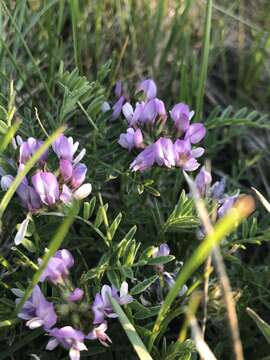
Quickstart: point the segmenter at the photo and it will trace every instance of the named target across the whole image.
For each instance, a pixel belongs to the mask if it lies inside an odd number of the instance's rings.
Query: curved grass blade
[[[19,119],[17,119],[13,125],[9,128],[7,132],[1,140],[0,149],[0,153],[2,153],[7,147],[13,138],[17,131],[22,121]]]
[[[133,325],[132,325],[122,309],[115,299],[113,299],[110,295],[110,300],[113,308],[114,310],[117,314],[120,322],[130,341],[140,360],[153,360],[142,341],[138,335]]]
[[[32,280],[25,292],[21,300],[18,304],[15,309],[16,315],[30,296],[32,292],[34,287],[39,281],[40,277],[45,269],[48,263],[51,258],[59,248],[68,232],[74,220],[77,213],[78,207],[78,203],[74,202],[69,210],[68,215],[58,229],[51,242],[49,245],[48,250],[42,258],[42,263],[41,265],[34,275]]]
[[[199,266],[205,261],[208,255],[218,243],[219,243],[235,229],[254,209],[254,199],[250,196],[243,196],[235,205],[223,218],[216,223],[213,232],[206,236],[205,240],[199,245],[190,258],[183,267],[176,280],[175,284],[171,289],[165,299],[155,323],[152,334],[149,341],[148,350],[151,351],[155,340],[161,330],[162,324],[169,310],[171,305],[182,287]]]
[[[60,134],[64,132],[65,128],[64,126],[58,129],[49,137],[32,157],[28,160],[23,169],[23,170],[18,173],[10,187],[5,194],[2,199],[0,205],[0,219],[1,219],[10,201],[16,190],[22,181],[23,179],[31,169],[41,156],[57,138]]]

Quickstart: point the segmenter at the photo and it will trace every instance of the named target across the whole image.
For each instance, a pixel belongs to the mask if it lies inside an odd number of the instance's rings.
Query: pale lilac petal
[[[192,157],[196,158],[200,157],[204,154],[205,150],[204,148],[200,147],[192,149],[191,153]]]
[[[203,124],[199,123],[195,123],[191,125],[190,126],[187,130],[186,134],[185,135],[185,139],[189,139],[192,144],[195,144],[199,142],[205,137],[206,131],[206,130]]]
[[[47,343],[46,350],[47,350],[51,351],[55,349],[59,344],[57,340],[58,339],[51,339],[50,341],[49,339],[48,345]]]
[[[2,175],[1,182],[1,188],[3,191],[7,191],[11,185],[14,180],[14,177],[11,175],[4,175],[3,177]]]
[[[64,181],[69,181],[71,179],[73,171],[73,167],[71,162],[70,161],[65,159],[61,159],[60,162],[60,171]]]
[[[196,159],[192,158],[188,160],[183,166],[183,170],[189,171],[193,171],[197,169],[200,165],[197,161]]]
[[[15,237],[14,242],[16,246],[20,244],[25,237],[27,230],[30,219],[28,216],[20,225]]]
[[[122,110],[124,116],[128,122],[129,123],[131,122],[133,115],[133,108],[131,104],[127,102],[123,105]]]
[[[147,100],[150,100],[156,97],[157,92],[157,88],[155,82],[151,79],[146,79],[139,84],[137,88],[137,92],[142,91],[143,91]]]
[[[60,198],[61,201],[66,204],[70,203],[72,199],[73,195],[71,190],[67,185],[63,184],[62,192],[59,198]]]

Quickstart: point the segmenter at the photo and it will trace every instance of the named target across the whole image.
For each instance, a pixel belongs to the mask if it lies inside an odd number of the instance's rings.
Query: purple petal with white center
[[[52,205],[58,200],[59,196],[59,187],[56,176],[52,173],[48,172],[37,172],[32,178],[32,183],[36,192],[38,193],[42,202],[47,205]]]

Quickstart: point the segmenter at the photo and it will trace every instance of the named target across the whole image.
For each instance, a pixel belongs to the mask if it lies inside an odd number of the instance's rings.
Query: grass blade
[[[196,118],[195,116],[196,121],[199,121],[202,115],[203,109],[203,102],[207,72],[209,52],[210,46],[210,34],[211,30],[212,8],[212,0],[207,0],[206,16],[205,21],[204,28],[203,45],[203,49],[202,62],[198,88],[196,103]]]
[[[214,228],[213,232],[206,236],[205,240],[199,245],[190,258],[183,267],[176,280],[175,284],[171,289],[165,299],[154,326],[151,338],[149,339],[148,349],[150,352],[161,328],[161,326],[174,300],[177,296],[182,287],[199,266],[204,262],[209,254],[217,244],[221,242],[223,238],[230,234],[241,222],[245,218],[254,210],[254,202],[253,198],[249,196],[245,196],[237,202],[235,206],[220,220],[219,220]]]
[[[114,310],[117,314],[120,322],[130,341],[140,360],[153,360],[142,341],[138,335],[133,325],[132,325],[122,309],[115,299],[114,300],[111,296],[110,299],[112,306]]]

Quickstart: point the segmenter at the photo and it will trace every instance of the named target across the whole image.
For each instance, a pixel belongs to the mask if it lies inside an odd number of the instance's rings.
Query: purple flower
[[[63,184],[62,191],[62,192],[59,198],[62,202],[66,204],[70,203],[70,202],[72,199],[73,195],[72,191],[67,185]]]
[[[122,133],[119,138],[118,143],[118,144],[127,149],[130,151],[135,147],[138,148],[142,147],[143,143],[143,137],[142,133],[140,129],[135,130],[132,128],[128,128],[126,133]]]
[[[37,284],[34,288],[32,293],[29,299],[27,300],[18,314],[18,317],[22,319],[27,320],[26,324],[30,329],[34,329],[43,326],[45,330],[47,330],[54,326],[57,320],[57,317],[54,308],[53,303],[47,301],[41,291]],[[15,303],[19,303],[21,299],[17,299]]]
[[[220,179],[222,180],[216,182],[211,186],[210,191],[212,197],[217,200],[221,199],[223,197],[225,189],[225,182],[226,184],[225,178]]]
[[[74,154],[77,150],[79,144],[77,141],[74,145],[73,142],[73,138],[71,137],[67,138],[62,133],[56,140],[53,144],[52,147],[54,151],[57,155],[59,159],[63,159],[68,160],[71,162]]]
[[[138,85],[136,93],[137,92],[143,91],[146,98],[146,100],[150,100],[156,97],[157,92],[157,88],[155,82],[151,79],[147,79],[143,81]]]
[[[174,106],[170,112],[171,117],[174,122],[175,127],[181,132],[184,132],[189,128],[190,124],[190,120],[193,116],[194,115],[194,111],[190,111],[189,106],[183,103],[179,103]]]
[[[19,154],[19,161],[21,164],[25,164],[37,151],[43,144],[44,142],[40,140],[38,140],[32,137],[30,137],[20,145]],[[48,155],[48,151],[45,151],[41,157],[39,158],[39,162],[43,163],[44,162],[47,160]]]
[[[155,161],[155,144],[150,144],[152,145],[149,145],[136,157],[132,163],[131,162],[130,169],[133,171],[138,171],[142,172],[149,168],[150,168],[154,165]]]
[[[162,243],[159,247],[155,247],[153,253],[152,252],[153,257],[168,256],[170,254],[170,250],[169,246],[165,243],[163,245]]]
[[[118,301],[119,301],[119,297],[117,293],[117,289],[114,288],[107,285],[103,285],[101,292],[96,294],[92,307],[92,310],[94,314],[94,319],[93,324],[99,324],[103,322],[106,316],[107,317],[112,318],[116,318],[117,314],[113,312],[113,310],[109,297],[109,295],[116,299]]]
[[[74,329],[70,326],[66,326],[61,328],[54,328],[49,331],[49,335],[53,337],[48,343],[45,350],[52,350],[56,348],[60,343],[65,349],[69,350],[69,356],[71,360],[80,360],[80,351],[85,351],[87,349],[84,343],[85,335],[79,330]]]
[[[144,106],[143,109],[139,115],[139,122],[143,124],[148,124],[152,125],[158,120],[166,121],[167,115],[165,107],[163,101],[160,100],[156,98],[149,100]]]
[[[55,254],[49,261],[46,268],[42,274],[39,281],[43,282],[47,279],[56,285],[57,284],[62,284],[64,280],[68,275],[69,274],[69,270],[74,264],[74,259],[70,252],[65,249],[61,249],[63,250],[58,250]],[[42,259],[38,259],[39,266],[40,265],[42,264]]]
[[[133,113],[133,108],[131,104],[127,102],[123,105],[122,110],[122,112],[124,116],[128,122],[128,124],[132,125],[131,124],[132,120],[134,112]],[[139,104],[138,102],[137,104]]]
[[[176,278],[175,274],[166,272],[164,272],[163,275],[163,277],[169,289],[171,289],[175,284],[175,278]],[[182,296],[187,292],[188,288],[186,285],[183,285],[182,289],[179,291],[178,296]]]
[[[65,159],[61,159],[59,164],[60,172],[62,176],[64,181],[69,181],[71,179],[73,171],[73,167],[71,162],[70,161]]]
[[[105,333],[108,328],[107,322],[105,321],[103,321],[103,322],[92,330],[86,337],[87,339],[94,340],[98,339],[102,345],[107,347],[110,345],[107,343],[112,343],[112,341],[109,336]]]
[[[59,196],[59,187],[56,176],[53,173],[49,172],[43,172],[41,171],[37,173],[32,177],[32,183],[34,187],[34,188],[39,195],[42,202],[43,203],[49,206],[52,205],[58,200]]]
[[[168,256],[170,253],[170,249],[168,245],[164,243],[165,244],[161,244],[159,247],[155,247],[153,250],[152,256],[155,257],[164,256]],[[164,265],[162,264],[157,264],[153,266],[157,273],[163,273],[164,271]]]
[[[92,310],[94,314],[94,319],[93,324],[99,324],[104,321],[105,317],[112,318],[116,318],[117,314],[114,313],[110,300],[110,296],[114,298],[118,303],[122,305],[127,304],[133,301],[133,297],[128,294],[128,285],[126,282],[122,282],[120,290],[120,297],[118,294],[118,290],[113,287],[107,285],[103,285],[101,292],[96,294],[92,307]]]
[[[209,186],[211,183],[212,179],[211,174],[207,171],[206,171],[204,166],[203,166],[198,174],[195,179],[195,183],[201,197],[204,197],[206,192],[207,186]]]
[[[118,101],[114,104],[112,108],[113,112],[111,116],[111,120],[115,120],[120,116],[124,102],[125,102],[125,100],[124,96],[121,96]]]
[[[4,175],[3,177],[2,175],[1,182],[1,188],[3,191],[7,191],[11,185],[14,180],[14,177],[11,175]]]
[[[85,164],[79,163],[73,168],[71,183],[72,187],[76,189],[77,188],[84,182],[86,176],[87,168]]]
[[[199,123],[195,123],[195,124],[190,125],[187,130],[185,136],[185,140],[189,140],[192,144],[195,144],[199,142],[205,137],[206,131],[206,130],[203,124]]]
[[[114,88],[115,96],[119,99],[121,97],[122,93],[122,86],[123,88],[122,83],[121,81],[117,81],[115,85],[115,90]]]
[[[239,195],[239,193],[236,193],[238,194],[232,196],[228,196],[224,198],[219,201],[219,205],[220,203],[221,205],[218,210],[218,218],[222,218],[233,206],[237,199]]]
[[[199,166],[199,164],[196,159],[197,158],[203,155],[204,151],[204,149],[200,147],[193,149],[191,147],[191,143],[187,140],[181,140],[177,139],[174,145],[175,155],[176,156],[175,160],[176,166],[180,167],[184,170],[188,171],[192,171],[196,170]]]
[[[169,138],[162,137],[154,143],[154,148],[155,162],[160,166],[164,165],[169,168],[176,165],[175,164],[175,157],[174,146],[172,142]]]
[[[71,302],[81,301],[80,300],[82,299],[84,295],[84,291],[82,289],[78,288],[76,288],[76,289],[72,291],[72,293],[68,296],[68,300]]]
[[[39,209],[42,205],[39,195],[32,186],[27,185],[27,181],[25,178],[25,180],[21,182],[16,191],[21,201],[23,206],[30,211],[33,212]]]

